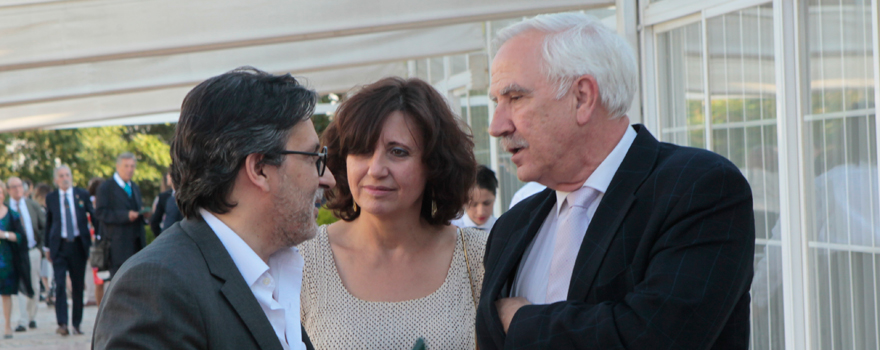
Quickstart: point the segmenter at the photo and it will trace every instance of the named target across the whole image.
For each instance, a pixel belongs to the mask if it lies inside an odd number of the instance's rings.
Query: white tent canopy
[[[82,0],[76,1],[0,0],[0,132],[36,128],[75,127],[132,123],[167,122],[176,114],[184,95],[200,81],[242,65],[250,65],[275,73],[288,72],[307,78],[310,86],[321,92],[345,91],[354,86],[373,81],[383,76],[407,74],[406,60],[479,51],[486,48],[483,21],[554,12],[612,6],[615,1],[599,0],[446,0],[438,2],[395,0],[335,0],[315,1],[293,0],[252,0],[128,1]]]

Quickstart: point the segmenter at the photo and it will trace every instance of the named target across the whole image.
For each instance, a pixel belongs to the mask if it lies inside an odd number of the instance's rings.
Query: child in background
[[[480,165],[477,169],[476,183],[472,188],[470,192],[470,199],[465,209],[465,213],[459,218],[452,221],[451,224],[462,228],[473,227],[481,229],[486,231],[490,231],[496,220],[493,214],[496,192],[498,185],[498,181],[493,171],[484,165]]]

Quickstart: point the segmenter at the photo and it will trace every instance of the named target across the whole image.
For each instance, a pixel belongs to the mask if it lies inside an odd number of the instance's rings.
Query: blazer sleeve
[[[93,338],[93,349],[208,349],[209,345],[196,296],[179,274],[172,271],[170,267],[155,263],[132,264],[129,269],[114,276],[114,285],[102,302],[101,309],[97,317]]]
[[[53,203],[52,195],[50,192],[46,199],[46,227],[44,233],[43,248],[47,249],[49,246],[52,225],[56,219],[53,213],[52,207]]]
[[[46,213],[36,202],[30,202],[34,204],[29,207],[30,215],[36,215],[37,219],[37,232],[45,232],[47,228],[47,220]]]
[[[132,222],[128,216],[129,210],[125,208],[115,208],[112,206],[113,186],[114,185],[108,182],[114,180],[107,180],[99,188],[96,194],[96,203],[97,207],[95,211],[97,217],[101,222],[109,224],[127,224]],[[90,202],[88,206],[92,206]]]
[[[518,310],[512,320],[505,341],[504,349],[595,349],[654,348],[709,349],[721,333],[739,301],[749,288],[753,274],[754,230],[751,190],[740,172],[731,165],[719,165],[703,174],[693,183],[689,182],[676,203],[670,204],[650,252],[651,256],[643,279],[620,302],[607,301],[597,304],[574,301],[565,301],[544,305],[527,305]]]
[[[97,227],[97,225],[95,225],[94,219],[97,217],[95,208],[94,207],[91,200],[88,200],[89,199],[90,195],[89,195],[88,191],[87,191],[83,189],[81,192],[81,196],[88,199],[84,201],[84,205],[85,209],[88,214],[92,219],[93,223],[93,225]]]

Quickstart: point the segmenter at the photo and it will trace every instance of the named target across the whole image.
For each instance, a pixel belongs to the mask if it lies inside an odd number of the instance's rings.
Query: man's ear
[[[255,186],[267,192],[270,190],[267,176],[264,172],[266,164],[262,163],[263,155],[261,154],[252,153],[247,156],[244,163],[243,170],[248,180]]]
[[[576,110],[577,117],[576,117],[578,125],[582,126],[589,122],[600,103],[599,89],[596,79],[590,75],[584,75],[577,78],[573,84],[574,93],[577,101]]]

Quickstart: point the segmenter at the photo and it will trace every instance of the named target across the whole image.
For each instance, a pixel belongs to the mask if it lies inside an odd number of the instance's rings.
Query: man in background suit
[[[47,258],[52,264],[54,271],[54,278],[56,285],[56,298],[55,305],[57,322],[59,327],[55,332],[65,336],[69,334],[68,327],[67,292],[66,286],[67,274],[70,275],[72,294],[72,332],[77,335],[83,334],[79,327],[82,319],[83,295],[86,262],[91,242],[88,226],[88,219],[87,214],[94,216],[94,210],[91,203],[89,193],[84,189],[72,186],[72,175],[69,167],[63,165],[55,169],[54,176],[58,190],[50,192],[46,198],[47,211],[46,222],[48,229],[46,233],[46,242],[49,252]]]
[[[637,66],[631,47],[621,38],[594,18],[581,14],[542,15],[507,28],[497,34],[501,45],[493,61],[490,95],[498,103],[489,130],[512,155],[520,181],[536,181],[549,188],[519,203],[496,221],[485,250],[485,278],[476,321],[480,349],[747,349],[749,345],[749,288],[752,278],[755,240],[751,190],[748,184],[734,164],[715,153],[658,142],[643,125],[630,125],[626,114],[636,90]]]
[[[156,199],[152,216],[150,220],[150,225],[155,237],[157,237],[165,230],[169,228],[175,223],[182,220],[183,218],[176,203],[175,192],[170,173],[166,174],[166,182],[171,189],[159,194]]]
[[[10,177],[7,181],[7,186],[10,197],[6,206],[19,213],[25,230],[28,259],[30,266],[30,278],[35,295],[30,298],[19,292],[19,299],[20,311],[19,324],[15,331],[22,332],[27,330],[26,326],[30,328],[36,328],[35,320],[37,312],[39,293],[40,270],[43,253],[43,241],[46,224],[46,214],[38,203],[26,197],[23,181],[17,177]]]
[[[111,179],[102,183],[96,195],[97,217],[102,226],[101,233],[103,237],[110,239],[110,269],[111,279],[126,260],[146,246],[145,235],[145,221],[140,211],[142,204],[139,188],[132,180],[136,167],[136,160],[134,154],[127,152],[118,155],[116,162],[116,172]]]
[[[316,93],[305,88],[289,75],[276,76],[251,68],[241,68],[202,82],[185,96],[171,148],[172,163],[171,171],[179,208],[186,219],[166,229],[156,241],[132,258],[118,271],[98,313],[93,341],[95,349],[137,348],[142,349],[313,349],[300,322],[300,295],[303,260],[295,246],[317,234],[313,204],[317,189],[333,187],[335,182],[330,172],[325,173],[326,147],[322,149],[310,118],[316,102]]]
[[[169,189],[160,193],[156,198],[153,204],[153,212],[150,218],[150,227],[155,237],[158,237],[162,230],[167,227],[162,225],[163,223],[166,210],[166,206],[170,197],[172,197],[173,191],[171,187],[171,178],[170,173],[166,173],[164,178],[165,180],[165,184]]]

